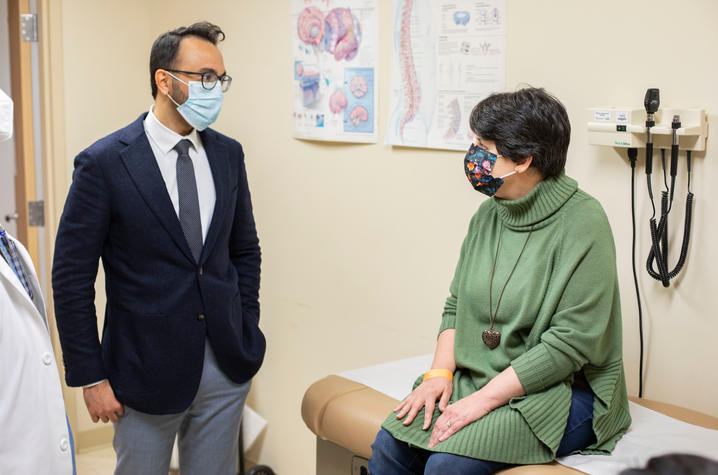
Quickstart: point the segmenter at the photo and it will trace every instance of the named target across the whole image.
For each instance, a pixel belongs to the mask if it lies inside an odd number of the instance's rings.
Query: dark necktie
[[[191,142],[187,139],[182,139],[174,148],[178,153],[176,167],[179,202],[179,218],[182,229],[195,261],[198,262],[200,257],[203,245],[203,239],[197,186],[195,177],[194,168],[188,152]]]

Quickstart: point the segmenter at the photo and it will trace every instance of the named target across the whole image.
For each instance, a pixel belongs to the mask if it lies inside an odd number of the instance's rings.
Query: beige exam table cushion
[[[371,445],[383,421],[397,404],[397,400],[364,384],[335,375],[330,375],[312,384],[305,393],[302,404],[302,417],[309,429],[322,439],[330,441],[346,449],[355,454],[368,459],[371,454]],[[691,424],[711,429],[718,430],[718,418],[673,405],[643,399],[629,398],[634,402],[650,409]],[[508,475],[533,474],[579,474],[583,472],[561,465],[555,462],[543,465],[530,465],[514,467],[499,472]]]

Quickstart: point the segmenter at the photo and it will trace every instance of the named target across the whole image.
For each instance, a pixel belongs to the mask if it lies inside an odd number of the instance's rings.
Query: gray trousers
[[[205,348],[205,359],[199,388],[194,400],[187,410],[179,414],[159,415],[146,414],[125,406],[123,415],[115,425],[113,444],[117,457],[116,475],[168,475],[173,445],[177,434],[181,475],[236,475],[237,469],[239,428],[243,407],[252,382],[237,384],[228,379],[217,365],[213,351],[207,341]]]

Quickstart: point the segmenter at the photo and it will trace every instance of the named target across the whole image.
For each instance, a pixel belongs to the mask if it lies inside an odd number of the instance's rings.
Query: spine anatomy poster
[[[458,150],[466,150],[475,138],[469,127],[469,118],[472,108],[490,93],[503,91],[505,87],[505,0],[393,0],[394,17],[390,112],[386,142],[392,145]]]
[[[377,83],[378,27],[377,14],[378,0],[292,0],[293,96],[293,121],[294,137],[306,139],[349,142],[377,142]]]

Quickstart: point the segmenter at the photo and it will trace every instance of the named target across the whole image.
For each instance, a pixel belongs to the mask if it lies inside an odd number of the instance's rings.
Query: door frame
[[[10,95],[14,104],[15,161],[16,166],[15,187],[16,210],[18,215],[16,223],[17,227],[16,236],[26,247],[37,270],[39,259],[38,229],[29,226],[28,202],[36,200],[36,185],[34,131],[32,89],[32,67],[31,44],[21,40],[20,14],[30,13],[30,0],[7,0],[10,63],[11,89]]]
[[[76,453],[111,442],[112,426],[99,428],[100,435],[83,433],[78,430],[80,413],[81,389],[68,387],[64,381],[64,366],[54,313],[51,279],[51,267],[55,238],[65,198],[71,179],[71,169],[67,161],[65,120],[64,57],[62,26],[62,0],[35,0],[38,36],[38,71],[40,111],[39,118],[42,174],[43,178],[42,189],[45,208],[44,256],[48,271],[43,275],[38,274],[42,287],[47,290],[44,295],[52,345],[57,363],[67,415],[74,436]],[[7,0],[9,25],[12,93],[15,109],[16,160],[17,166],[16,189],[18,238],[25,244],[37,268],[40,250],[37,228],[30,227],[27,211],[27,202],[36,199],[35,149],[33,131],[31,44],[20,40],[20,14],[31,13],[30,0]]]

